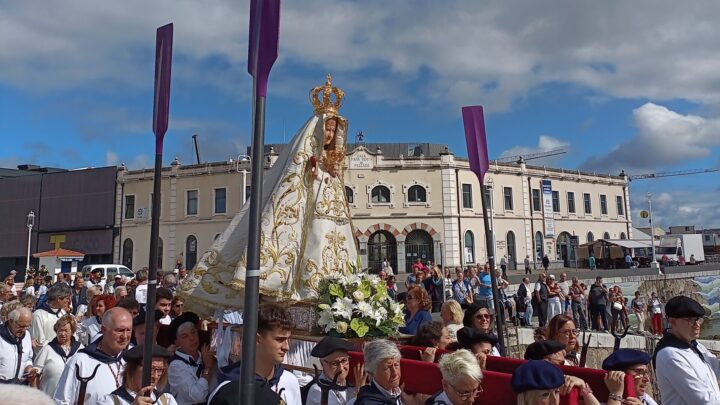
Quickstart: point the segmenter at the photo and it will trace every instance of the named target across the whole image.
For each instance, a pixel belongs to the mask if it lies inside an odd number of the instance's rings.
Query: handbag
[[[619,302],[614,302],[612,306],[615,310],[621,311],[623,307],[622,306]]]

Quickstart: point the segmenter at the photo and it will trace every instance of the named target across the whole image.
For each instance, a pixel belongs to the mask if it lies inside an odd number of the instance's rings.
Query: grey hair
[[[163,279],[165,285],[175,285],[176,283],[176,278],[174,274],[166,274]]]
[[[477,360],[471,352],[465,349],[461,349],[451,353],[443,355],[440,359],[439,366],[443,379],[452,385],[458,385],[462,376],[467,376],[480,382],[483,377],[481,369]]]
[[[26,315],[30,318],[32,318],[32,311],[25,307],[20,307],[11,311],[8,315],[8,319],[13,321],[14,322],[18,322],[20,318],[24,315]]]
[[[400,358],[401,356],[400,351],[394,343],[388,340],[382,339],[376,339],[365,344],[363,350],[365,369],[368,373],[374,374],[379,364],[384,360],[390,358]]]
[[[177,330],[175,338],[182,333],[187,329],[192,328],[197,328],[195,324],[191,322],[183,322],[177,329]]]
[[[0,387],[0,398],[14,398],[11,402],[16,405],[55,405],[56,403],[46,394],[43,391],[26,386],[13,384],[2,384]]]
[[[0,285],[0,292],[4,293],[10,291],[11,291],[11,287],[8,285],[3,283],[1,284]]]
[[[143,282],[147,280],[148,278],[149,273],[147,269],[145,268],[141,268],[136,274],[135,278],[136,278],[138,282]]]
[[[114,295],[116,299],[119,299],[119,292],[122,291],[126,291],[127,293],[127,288],[124,286],[117,286],[119,287],[115,287],[114,291]]]
[[[47,300],[50,302],[60,299],[72,296],[72,290],[68,285],[60,283],[62,284],[56,284],[50,288],[47,292]]]

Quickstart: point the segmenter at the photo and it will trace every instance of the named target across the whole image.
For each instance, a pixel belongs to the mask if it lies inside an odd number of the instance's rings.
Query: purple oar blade
[[[471,170],[476,174],[481,184],[484,184],[484,176],[489,167],[489,161],[483,111],[482,106],[467,106],[462,108],[462,112],[464,124],[468,154],[468,158]]]
[[[248,72],[257,80],[256,91],[256,97],[265,97],[267,93],[267,82],[272,67],[278,56],[279,29],[280,15],[280,0],[251,0],[249,34],[248,63]]]
[[[162,140],[168,127],[172,55],[173,33],[173,24],[171,23],[157,29],[156,40],[155,76],[154,95],[153,130],[156,137],[156,142],[157,152],[162,153]]]

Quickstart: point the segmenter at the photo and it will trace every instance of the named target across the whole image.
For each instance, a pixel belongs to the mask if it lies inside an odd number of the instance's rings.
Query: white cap
[[[551,273],[548,277],[552,279],[555,279],[555,276],[552,274]]]

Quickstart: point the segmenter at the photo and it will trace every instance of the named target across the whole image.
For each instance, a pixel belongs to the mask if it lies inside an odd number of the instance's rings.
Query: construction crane
[[[688,175],[697,174],[707,173],[720,171],[720,169],[709,168],[707,169],[696,169],[677,171],[655,173],[651,173],[636,175],[629,175],[628,178],[630,181],[634,180],[649,179],[667,177]],[[624,177],[625,173],[623,170],[620,175]]]
[[[540,152],[521,155],[517,155],[501,157],[495,159],[496,162],[509,163],[524,160],[526,161],[564,154],[568,152],[561,148]]]

